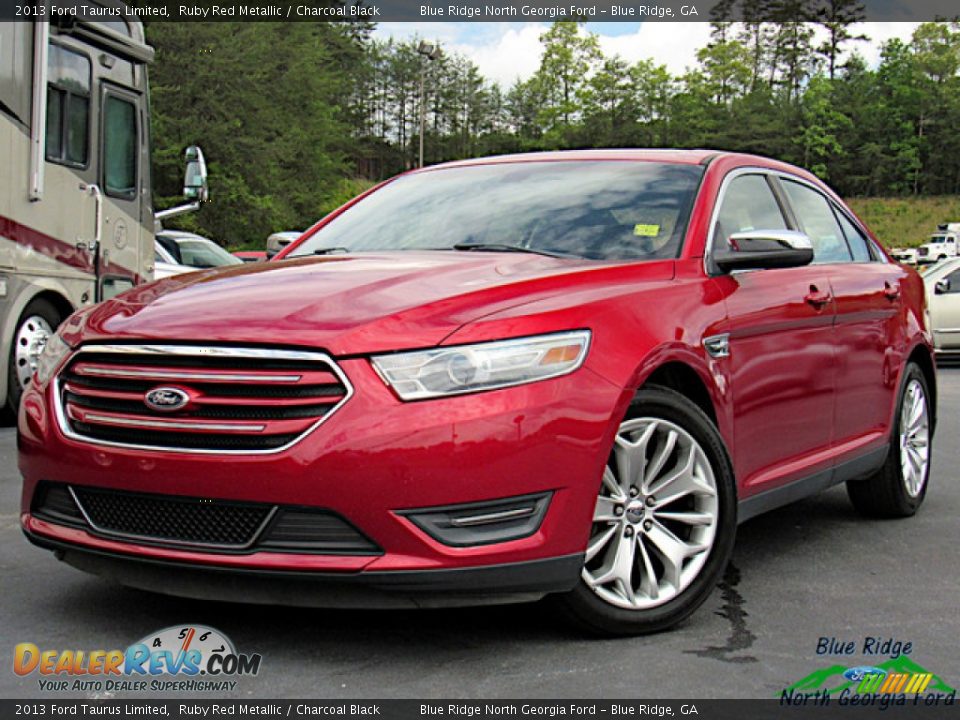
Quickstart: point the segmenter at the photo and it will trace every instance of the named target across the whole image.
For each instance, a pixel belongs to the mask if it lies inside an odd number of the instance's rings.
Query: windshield
[[[230,265],[241,264],[242,260],[232,255],[211,241],[199,239],[185,239],[176,241],[181,255],[182,264],[199,268],[209,268]]]
[[[948,241],[948,236],[942,235],[935,235],[931,237],[931,243],[944,243]]]
[[[595,259],[647,259],[677,257],[689,213],[703,170],[701,166],[629,161],[564,161],[507,163],[443,169],[399,177],[339,215],[298,247],[289,257],[302,257],[334,248],[345,251],[448,250],[502,246]]]

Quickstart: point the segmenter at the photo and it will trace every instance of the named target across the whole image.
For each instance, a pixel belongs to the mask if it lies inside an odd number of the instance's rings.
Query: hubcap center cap
[[[625,514],[628,521],[635,524],[641,523],[645,519],[646,513],[646,509],[644,501],[640,500],[631,503],[627,506]]]

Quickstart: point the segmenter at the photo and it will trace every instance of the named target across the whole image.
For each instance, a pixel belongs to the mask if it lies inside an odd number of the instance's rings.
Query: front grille
[[[103,533],[133,538],[145,538],[176,543],[226,547],[240,549],[250,546],[273,511],[273,507],[265,504],[236,503],[216,500],[119,492],[76,487],[72,491],[93,528]]]
[[[139,543],[224,553],[266,552],[375,555],[382,552],[379,546],[339,515],[323,509],[168,495],[149,494],[44,482],[37,485],[31,511],[38,518],[57,524],[83,528],[97,535]]]
[[[323,353],[266,349],[177,346],[115,346],[81,347],[57,379],[58,415],[63,431],[76,439],[127,446],[199,452],[248,453],[276,452],[292,444],[329,417],[352,393],[349,383],[334,362]],[[151,391],[172,390],[183,406],[172,410],[147,404]]]

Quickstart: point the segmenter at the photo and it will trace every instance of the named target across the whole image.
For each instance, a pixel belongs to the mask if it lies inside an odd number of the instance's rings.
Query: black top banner
[[[758,22],[829,22],[832,3],[828,0],[793,0],[771,4],[739,0],[543,0],[287,0],[136,0],[123,4],[106,0],[28,0],[0,0],[0,20],[17,21],[47,20],[59,23],[82,21],[114,22],[120,19],[147,21],[208,21],[465,22],[547,22],[559,20],[598,22],[664,21],[706,22],[714,20]],[[877,22],[912,22],[952,19],[960,16],[960,4],[955,0],[862,0],[863,20]]]

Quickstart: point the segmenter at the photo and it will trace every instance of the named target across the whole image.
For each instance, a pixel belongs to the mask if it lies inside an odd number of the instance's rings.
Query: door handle
[[[807,303],[818,309],[820,309],[831,301],[832,297],[830,293],[825,291],[821,291],[814,285],[810,285],[810,291],[804,298]]]
[[[893,285],[889,282],[885,282],[884,291],[884,295],[888,300],[893,301],[899,299],[901,292],[899,285]]]

